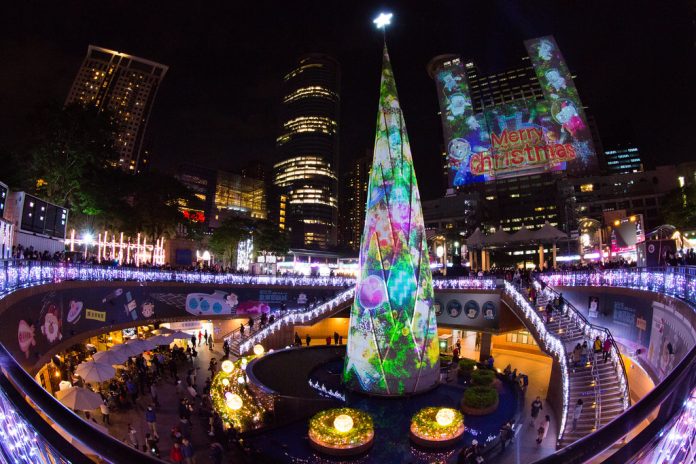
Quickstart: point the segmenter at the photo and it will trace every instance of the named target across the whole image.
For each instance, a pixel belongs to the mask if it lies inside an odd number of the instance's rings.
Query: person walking
[[[607,337],[604,341],[603,346],[603,358],[605,364],[610,356],[612,346],[611,341],[608,336]]]
[[[334,344],[338,346],[339,336],[338,332],[335,331],[333,335],[334,340]]]
[[[130,425],[132,424],[128,424],[128,434],[127,438],[130,445],[134,447],[135,449],[139,449],[139,446],[137,436],[137,431]]]
[[[245,327],[243,323],[241,323],[239,328],[240,334],[240,338],[242,338],[244,337]]]
[[[577,427],[577,422],[579,419],[582,413],[583,407],[583,403],[582,399],[578,399],[578,400],[574,408],[573,415],[573,429],[571,430],[575,431]]]
[[[172,447],[170,451],[170,460],[174,463],[182,463],[183,459],[181,448],[180,444],[178,442],[174,442]]]
[[[152,401],[156,408],[159,408],[160,404],[158,398],[158,393],[156,385],[153,381],[150,385],[150,394],[152,398]]]
[[[599,336],[597,336],[593,343],[593,350],[595,355],[595,359],[602,351],[602,343]]]
[[[541,396],[537,396],[535,400],[531,405],[531,415],[530,426],[533,426],[535,423],[540,411],[543,409],[543,404],[540,397]]]
[[[193,446],[188,438],[183,438],[181,446],[181,451],[184,464],[193,464],[193,460],[194,452]]]
[[[501,448],[504,452],[507,442],[511,440],[513,432],[512,426],[510,420],[501,427],[500,432],[500,436]]]
[[[108,404],[104,400],[100,406],[100,410],[102,415],[102,423],[109,425],[110,425],[110,410]]]
[[[195,347],[196,345],[196,336],[192,334],[191,337],[191,345]]]
[[[200,346],[202,337],[202,333],[199,329],[198,336],[198,345],[196,346]]]
[[[306,342],[306,346],[309,346],[311,341],[311,338],[309,334],[306,334],[305,340]]]
[[[295,341],[295,346],[301,346],[302,344],[301,338],[297,332],[295,332],[294,343]]]
[[[589,348],[586,339],[581,347],[581,361],[582,367],[586,365],[588,360]]]
[[[157,432],[156,415],[153,406],[148,406],[148,407],[145,413],[145,419],[148,425],[150,432],[155,438],[160,438]]]
[[[537,436],[536,440],[537,446],[541,446],[540,445],[543,440],[543,437],[545,433],[544,425],[542,424],[538,427],[537,432]]]
[[[221,444],[217,442],[213,442],[210,446],[209,456],[213,464],[222,464],[223,460],[223,448]]]

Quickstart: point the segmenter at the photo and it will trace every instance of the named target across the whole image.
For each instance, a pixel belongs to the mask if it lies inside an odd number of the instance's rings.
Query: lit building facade
[[[634,146],[611,146],[604,152],[605,168],[608,174],[634,173],[643,171],[643,162],[638,148]]]
[[[116,131],[114,140],[119,156],[119,164],[122,169],[134,173],[143,170],[148,162],[145,144],[145,135],[149,119],[159,86],[169,67],[155,62],[112,50],[90,45],[81,67],[73,83],[65,104],[74,104],[93,105],[100,109],[109,110],[115,119]]]
[[[522,99],[531,100],[541,100],[544,96],[543,92],[529,58],[525,56],[518,67],[498,73],[488,75],[482,74],[476,64],[472,62],[466,62],[464,66],[467,78],[470,86],[471,98],[475,112],[480,112],[485,108]],[[461,59],[453,55],[452,59]]]
[[[364,225],[369,177],[372,161],[372,153],[368,154],[353,161],[349,170],[342,174],[341,191],[342,195],[341,200],[342,207],[340,212],[341,236],[341,245],[354,251],[358,251],[360,244],[360,240]]]
[[[322,54],[310,54],[301,58],[297,66],[284,77],[284,87],[280,133],[277,139],[278,160],[273,167],[273,182],[278,191],[276,200],[280,203],[279,225],[281,229],[288,230],[292,248],[327,249],[336,245],[338,224],[338,179],[337,175],[339,139],[340,79],[340,67],[334,58]]]
[[[203,222],[210,228],[217,228],[223,220],[232,216],[239,216],[257,219],[266,219],[268,215],[265,184],[262,180],[237,174],[209,169],[193,165],[182,165],[175,177],[193,193],[195,199],[193,203],[180,205],[180,209],[185,216],[195,221]]]

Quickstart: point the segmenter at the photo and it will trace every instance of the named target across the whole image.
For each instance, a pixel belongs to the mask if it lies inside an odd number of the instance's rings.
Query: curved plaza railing
[[[601,454],[610,448],[616,447],[612,455],[602,458],[603,462],[635,462],[664,437],[672,437],[671,427],[677,418],[692,414],[685,399],[689,398],[696,385],[696,347],[692,347],[682,360],[654,389],[608,424],[591,434],[537,462],[542,463],[561,463],[565,464],[585,462]],[[662,269],[618,269],[590,272],[565,272],[544,274],[540,277],[551,286],[605,286],[629,288],[666,294],[682,299],[696,312],[696,268],[666,268]],[[643,428],[644,422],[659,408],[657,415]],[[629,441],[623,442],[626,437],[636,433]]]

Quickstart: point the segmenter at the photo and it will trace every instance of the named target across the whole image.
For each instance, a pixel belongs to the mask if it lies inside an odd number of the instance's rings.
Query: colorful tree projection
[[[365,225],[361,241],[360,256],[361,269],[356,284],[356,294],[351,313],[344,378],[348,388],[372,394],[396,396],[427,390],[437,383],[439,372],[439,348],[437,342],[436,316],[433,307],[433,291],[421,204],[407,133],[398,99],[396,87],[387,51],[385,45],[373,163],[369,183]]]

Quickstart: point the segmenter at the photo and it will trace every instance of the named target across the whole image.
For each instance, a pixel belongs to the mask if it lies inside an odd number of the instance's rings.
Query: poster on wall
[[[456,327],[460,327],[468,329],[494,329],[498,328],[499,318],[500,302],[499,295],[483,293],[479,294],[475,293],[465,293],[463,294],[449,294],[446,298],[443,311],[436,313],[438,325]]]
[[[590,318],[598,318],[599,314],[599,298],[594,296],[590,296],[589,299],[588,310],[588,314]]]

